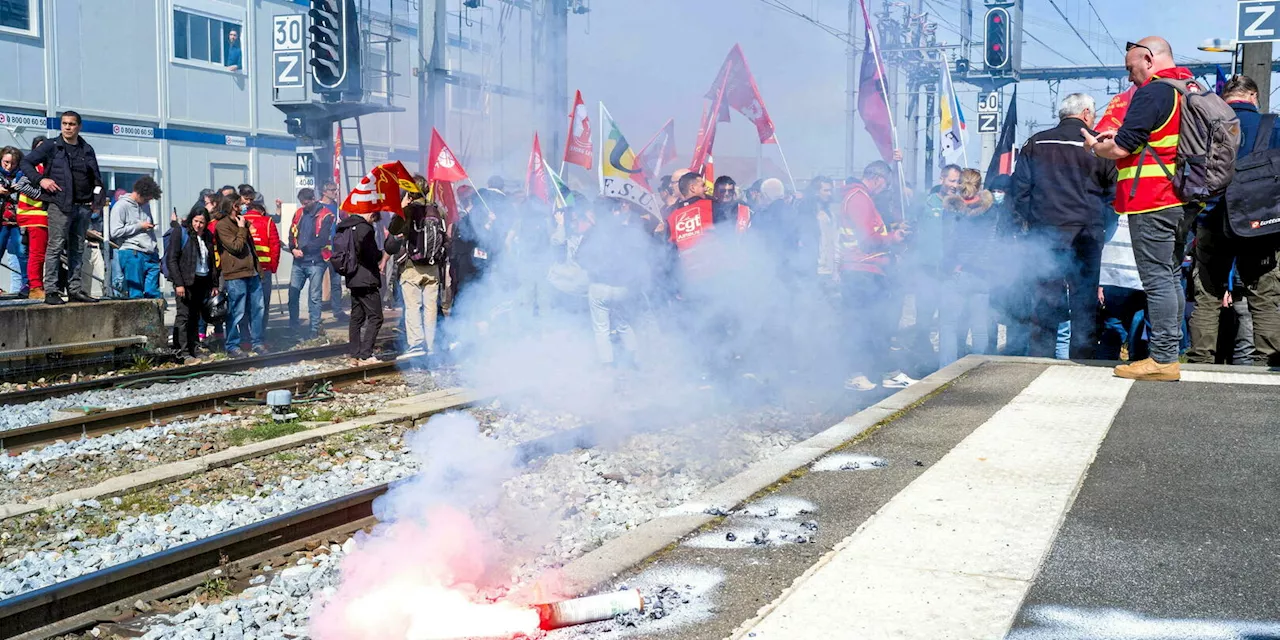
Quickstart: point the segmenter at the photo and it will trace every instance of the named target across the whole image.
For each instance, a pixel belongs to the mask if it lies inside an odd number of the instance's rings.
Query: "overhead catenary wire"
[[[1104,31],[1113,44],[1120,50],[1123,51],[1123,46],[1114,37],[1109,30],[1105,22],[1102,18],[1091,0],[1087,0],[1088,4],[1096,18],[1097,18]]]
[[[827,24],[795,9],[780,0],[758,0],[765,5],[784,12],[808,22],[829,34],[852,46],[858,46],[854,35],[840,29]]]
[[[1094,50],[1092,46],[1078,30],[1058,5],[1056,0],[1049,0],[1050,4],[1062,18],[1095,58],[1099,64],[1105,66],[1105,62],[1101,58]]]

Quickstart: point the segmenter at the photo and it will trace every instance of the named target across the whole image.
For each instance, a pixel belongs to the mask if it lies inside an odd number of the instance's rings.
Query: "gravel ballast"
[[[92,390],[28,403],[0,406],[0,432],[56,420],[55,412],[81,410],[86,407],[115,410],[164,402],[211,393],[295,378],[337,368],[337,365],[323,365],[316,363],[308,363],[266,368],[248,371],[238,375],[211,375],[175,382],[163,382],[137,388]]]
[[[659,512],[681,504],[753,462],[782,451],[813,430],[806,421],[774,410],[736,418],[740,428],[718,430],[716,442],[708,442],[706,429],[683,427],[633,435],[614,447],[554,454],[502,483],[499,510],[473,514],[479,528],[502,540],[526,540],[527,532],[502,528],[511,511],[545,514],[542,524],[551,526],[536,547],[509,553],[510,585],[514,589],[656,516]],[[322,599],[336,589],[340,559],[356,543],[323,547],[295,566],[255,576],[251,589],[221,602],[203,603],[153,620],[145,638],[219,638],[252,639],[287,636],[305,637],[315,595]],[[523,415],[498,417],[488,428],[488,437],[503,441],[513,432],[537,435],[575,424],[571,417],[546,415],[534,422]],[[396,459],[409,466],[410,457],[403,454]],[[810,420],[814,427],[826,425]]]

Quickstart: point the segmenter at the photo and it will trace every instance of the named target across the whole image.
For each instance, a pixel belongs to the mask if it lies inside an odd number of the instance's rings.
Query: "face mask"
[[[1002,204],[1005,198],[1005,192],[994,192],[993,195],[994,204],[998,205]]]

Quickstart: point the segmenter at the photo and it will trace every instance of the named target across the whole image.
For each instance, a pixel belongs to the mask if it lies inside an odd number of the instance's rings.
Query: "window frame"
[[[197,9],[185,4],[174,3],[170,5],[169,24],[170,46],[168,47],[170,63],[238,75],[245,73],[247,54],[245,50],[245,20]],[[226,45],[225,38],[227,30],[224,26],[217,43],[220,62],[189,57],[178,57],[176,49],[177,43],[178,13],[201,18],[220,25],[233,25],[238,33],[241,52],[241,64],[238,70],[232,72],[225,63]],[[189,31],[190,19],[184,20],[184,26],[188,31],[186,38],[188,56],[191,51],[191,35]],[[209,55],[212,57],[212,47]]]
[[[28,10],[29,24],[28,29],[21,29],[0,25],[0,33],[36,38],[40,37],[40,32],[42,24],[40,8],[41,10],[41,5],[40,0],[25,0],[28,4]]]

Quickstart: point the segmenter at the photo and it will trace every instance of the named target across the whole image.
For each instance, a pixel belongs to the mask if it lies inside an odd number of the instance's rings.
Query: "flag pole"
[[[889,117],[892,139],[895,152],[900,149],[899,138],[895,120],[892,113],[885,76],[883,63],[866,6],[865,0],[859,0],[866,27],[867,37],[869,39],[877,67],[877,73],[882,94]],[[906,216],[907,208],[905,189],[905,176],[901,161],[895,160],[899,183],[899,192],[902,209],[902,215]]]
[[[493,214],[495,213],[482,196],[480,188],[474,182],[470,176],[467,176],[466,180],[473,188],[478,198],[489,213]]]
[[[798,191],[795,180],[779,139],[775,131],[773,138],[775,146],[778,148],[780,156],[792,187],[793,193]]]

